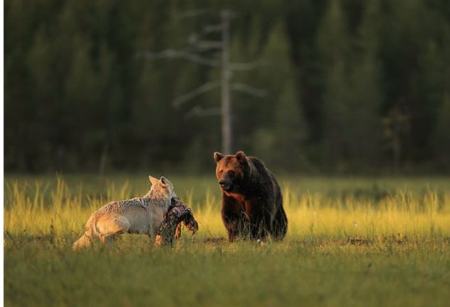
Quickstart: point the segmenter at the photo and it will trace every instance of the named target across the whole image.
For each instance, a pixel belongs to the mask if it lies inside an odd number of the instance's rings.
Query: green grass
[[[70,249],[72,242],[81,234],[83,225],[90,213],[108,200],[144,194],[147,188],[145,175],[100,177],[83,175],[60,178],[20,176],[6,177],[5,193],[5,305],[10,306],[84,306],[200,306],[275,306],[447,306],[450,298],[450,178],[310,178],[280,177],[289,221],[289,232],[284,242],[243,242],[229,243],[224,240],[225,232],[220,219],[220,193],[212,177],[187,177],[167,176],[174,182],[178,195],[192,206],[200,227],[199,233],[192,237],[186,231],[173,248],[155,248],[146,236],[126,235],[110,248],[96,245],[93,249],[76,253]]]

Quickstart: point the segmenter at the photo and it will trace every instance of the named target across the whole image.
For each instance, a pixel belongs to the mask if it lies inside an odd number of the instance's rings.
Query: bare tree
[[[233,124],[232,91],[239,91],[253,96],[262,97],[266,94],[264,91],[242,83],[232,83],[231,81],[233,72],[251,70],[259,66],[259,62],[239,63],[234,63],[230,61],[230,23],[235,14],[229,10],[224,9],[220,13],[220,24],[204,26],[200,33],[193,33],[188,39],[189,48],[181,49],[168,49],[158,52],[147,52],[143,55],[149,59],[183,59],[196,64],[220,69],[221,80],[211,81],[204,84],[187,93],[177,96],[173,102],[174,107],[178,107],[202,94],[220,87],[221,91],[221,107],[205,109],[195,105],[185,116],[202,116],[221,115],[222,152],[227,153],[231,153],[233,149]],[[220,61],[203,56],[199,51],[216,50],[221,52]],[[221,38],[220,41],[203,40],[204,36],[211,33],[220,33]],[[204,10],[195,10],[197,11],[187,12],[182,17],[195,17],[208,12]]]
[[[225,10],[221,12],[222,48],[221,95],[221,112],[222,124],[221,128],[222,132],[222,149],[224,153],[231,153],[233,141],[232,132],[232,111],[231,100],[230,85],[231,75],[229,59],[230,32],[229,28],[230,20],[230,12]]]

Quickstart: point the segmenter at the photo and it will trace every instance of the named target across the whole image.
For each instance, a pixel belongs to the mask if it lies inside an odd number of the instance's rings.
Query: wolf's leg
[[[114,241],[118,238],[118,234],[114,234],[112,235],[102,235],[100,238],[100,239],[103,244],[108,244],[106,245],[111,246]]]
[[[77,250],[88,247],[91,245],[91,239],[85,232],[77,241],[73,243],[72,248],[73,250]]]
[[[96,225],[99,235],[100,240],[104,243],[111,243],[119,235],[128,232],[130,227],[130,223],[126,217],[119,215],[108,215],[98,219]]]

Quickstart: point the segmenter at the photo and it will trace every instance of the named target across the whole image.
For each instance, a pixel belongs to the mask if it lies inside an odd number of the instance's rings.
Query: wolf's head
[[[177,196],[175,192],[173,184],[165,177],[161,175],[160,179],[154,178],[156,177],[149,176],[149,180],[151,185],[150,191],[146,195],[154,199],[163,199],[173,201],[171,200],[177,199]]]

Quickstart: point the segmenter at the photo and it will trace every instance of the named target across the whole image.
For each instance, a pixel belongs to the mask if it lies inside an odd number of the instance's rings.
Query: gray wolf
[[[149,176],[151,187],[148,193],[141,197],[137,197],[130,199],[110,202],[93,213],[89,218],[85,226],[85,231],[81,237],[73,244],[73,249],[76,250],[90,246],[96,238],[103,243],[111,242],[121,234],[126,233],[148,234],[151,238],[155,235],[169,207],[177,198],[173,185],[167,178],[163,177],[159,179]]]

